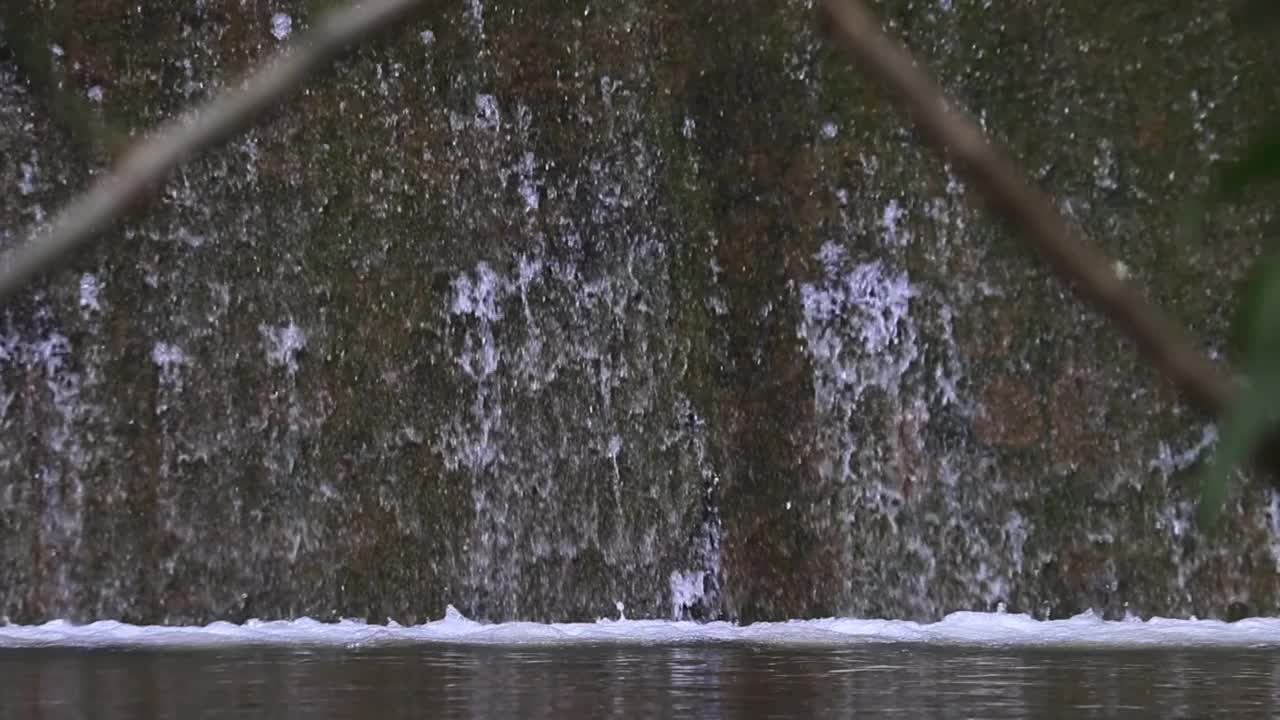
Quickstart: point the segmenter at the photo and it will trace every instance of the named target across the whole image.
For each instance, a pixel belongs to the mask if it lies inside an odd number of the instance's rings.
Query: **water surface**
[[[1263,649],[1172,649],[1103,650],[942,648],[896,643],[840,648],[807,648],[714,644],[673,646],[588,644],[551,647],[426,646],[365,649],[315,648],[244,648],[184,650],[51,648],[0,650],[0,718],[221,718],[611,718],[650,717],[745,718],[814,717],[1133,717],[1191,718],[1271,716],[1280,693],[1280,655]]]

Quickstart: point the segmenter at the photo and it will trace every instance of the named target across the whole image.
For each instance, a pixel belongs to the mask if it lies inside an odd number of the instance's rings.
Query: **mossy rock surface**
[[[1055,617],[1082,611],[1217,617],[1277,611],[1275,508],[1269,489],[1242,487],[1217,537],[1200,536],[1181,480],[1205,448],[1208,429],[1106,324],[973,202],[963,185],[823,35],[810,4],[536,2],[432,4],[412,23],[353,53],[245,135],[186,166],[145,208],[62,271],[0,311],[0,615],[18,623],[60,618],[171,622],[303,616],[423,621],[451,605],[482,619],[585,619],[680,614],[675,585],[704,573],[696,615],[745,621],[831,614],[933,619],[953,610],[997,607]],[[1087,236],[1128,267],[1136,283],[1213,351],[1223,346],[1231,294],[1274,223],[1262,196],[1217,213],[1204,240],[1191,245],[1176,227],[1213,158],[1231,156],[1280,103],[1269,75],[1272,45],[1205,7],[1038,0],[1008,8],[956,0],[881,3],[876,8]],[[12,247],[109,166],[102,128],[137,136],[221,88],[279,47],[272,15],[284,12],[296,37],[328,2],[202,3],[182,11],[110,0],[41,0],[0,14],[8,37],[0,61],[0,247]]]

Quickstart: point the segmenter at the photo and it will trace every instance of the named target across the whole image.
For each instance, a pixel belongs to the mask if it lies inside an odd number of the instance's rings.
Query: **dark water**
[[[908,718],[1122,717],[1200,718],[1273,717],[1280,697],[1280,653],[1257,651],[1114,651],[1110,652],[945,650],[889,645],[833,650],[703,646],[684,647],[584,647],[540,649],[453,647],[340,651],[258,650],[169,652],[80,650],[0,651],[0,717],[5,718],[481,718],[655,718],[903,717]]]

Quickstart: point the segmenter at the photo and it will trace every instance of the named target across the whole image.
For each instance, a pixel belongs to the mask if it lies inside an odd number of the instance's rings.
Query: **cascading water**
[[[746,620],[834,614],[922,619],[1000,606],[1057,618],[1091,608],[1103,614],[1224,615],[1273,612],[1280,586],[1275,495],[1249,485],[1239,494],[1223,534],[1201,537],[1180,483],[1214,437],[1119,339],[966,199],[966,190],[822,39],[807,1],[744,10],[737,4],[476,2],[435,8],[385,41],[357,52],[266,123],[174,175],[143,214],[109,233],[94,252],[0,310],[0,615],[18,623],[57,618],[171,622],[290,617],[422,620],[452,604],[470,618],[576,620],[618,616]],[[1229,290],[1244,268],[1227,254],[1182,244],[1173,229],[1187,182],[1247,124],[1242,108],[1279,106],[1275,89],[1241,71],[1268,49],[1220,39],[1234,32],[1224,20],[1162,7],[1158,21],[1131,9],[1007,8],[956,1],[886,4],[886,15],[940,70],[943,82],[1162,306],[1219,346]],[[139,130],[174,115],[309,27],[312,7],[300,1],[164,9],[100,0],[71,20],[51,1],[3,19],[39,34],[61,90],[34,84],[16,50],[0,53],[0,249],[14,246],[105,166],[55,97],[73,94],[98,118]],[[1230,216],[1227,236],[1257,236],[1271,220],[1260,206]],[[1206,44],[1232,56],[1207,60]]]

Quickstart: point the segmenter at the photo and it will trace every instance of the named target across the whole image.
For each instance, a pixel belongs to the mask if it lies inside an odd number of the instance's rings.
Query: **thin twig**
[[[881,30],[878,22],[859,0],[822,0],[822,5],[839,37],[864,67],[896,95],[929,141],[947,153],[997,212],[1089,301],[1097,306],[1137,343],[1148,359],[1173,380],[1195,406],[1221,419],[1232,401],[1231,386],[1175,326],[1117,275],[1109,258],[1072,231],[1048,198],[1025,182],[1010,160],[987,140],[972,119],[951,107],[935,82],[917,66],[910,54]]]
[[[152,187],[194,155],[232,137],[252,124],[265,110],[280,102],[313,71],[337,58],[349,46],[403,18],[421,0],[367,0],[328,14],[303,38],[246,79],[197,110],[189,120],[177,119],[160,130],[152,139],[128,153],[113,174],[98,181],[93,188],[66,208],[47,231],[34,237],[0,261],[0,304],[10,300],[25,284],[58,265],[117,220]]]

